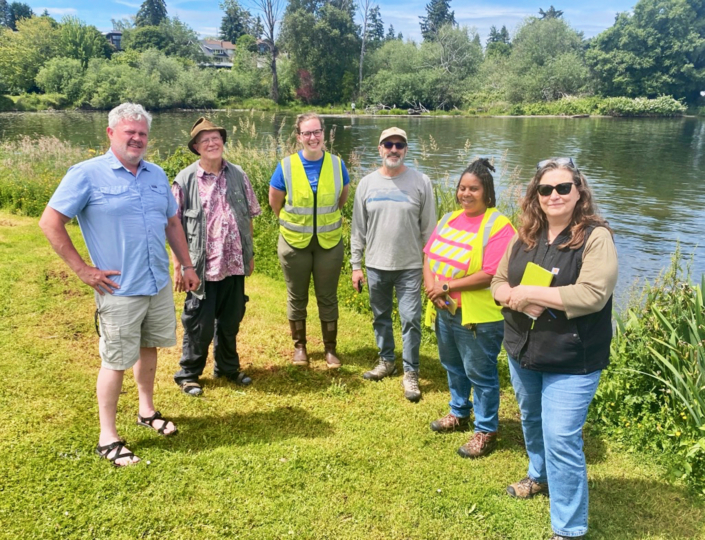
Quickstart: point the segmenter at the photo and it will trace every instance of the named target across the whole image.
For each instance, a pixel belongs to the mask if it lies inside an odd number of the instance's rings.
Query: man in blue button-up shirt
[[[151,117],[140,105],[125,103],[110,111],[107,131],[111,148],[106,154],[70,167],[44,212],[39,224],[55,251],[83,281],[94,289],[101,330],[100,351],[102,362],[97,384],[97,392],[101,432],[96,452],[117,466],[129,465],[139,461],[120,438],[116,428],[117,405],[125,369],[133,367],[139,395],[138,424],[154,429],[163,435],[176,434],[176,427],[156,410],[153,403],[153,391],[158,347],[176,345],[174,306],[169,273],[169,260],[165,247],[166,240],[184,268],[185,290],[195,290],[200,284],[190,259],[182,226],[176,214],[176,203],[164,172],[160,167],[142,160],[147,147]],[[93,264],[89,266],[76,251],[65,226],[73,217],[77,218]]]

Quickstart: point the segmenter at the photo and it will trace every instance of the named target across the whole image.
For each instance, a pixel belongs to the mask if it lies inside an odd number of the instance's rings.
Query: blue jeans
[[[497,357],[500,351],[504,332],[504,321],[477,324],[473,331],[461,325],[462,317],[460,308],[453,317],[448,310],[437,310],[436,327],[439,355],[441,363],[446,370],[451,397],[450,404],[451,413],[456,417],[467,418],[474,407],[475,413],[475,430],[481,432],[496,432],[498,428],[498,416],[500,397],[500,386],[497,365]],[[468,400],[472,389],[473,403]]]
[[[529,462],[528,476],[540,483],[548,482],[550,493],[551,526],[555,534],[569,537],[586,535],[588,522],[588,487],[586,463],[583,449],[582,428],[586,419],[589,405],[596,391],[601,374],[600,370],[584,375],[560,374],[534,371],[521,368],[517,361],[510,358],[509,365],[512,382],[521,412],[522,425]]]
[[[393,297],[395,289],[397,297],[399,313],[402,325],[403,359],[404,372],[411,371],[419,372],[419,356],[421,337],[421,319],[422,309],[421,286],[423,277],[421,269],[390,271],[374,269],[367,267],[367,276],[371,308],[374,316],[373,327],[380,357],[387,362],[395,362],[395,346],[392,321]]]

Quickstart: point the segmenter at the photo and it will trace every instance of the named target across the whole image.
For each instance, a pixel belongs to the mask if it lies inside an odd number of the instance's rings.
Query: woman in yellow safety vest
[[[499,377],[497,367],[497,357],[501,348],[504,326],[501,308],[494,303],[489,287],[494,273],[515,231],[509,220],[497,211],[493,178],[491,172],[495,170],[487,159],[478,159],[469,165],[461,176],[456,189],[456,200],[463,209],[443,215],[425,247],[424,274],[424,288],[429,301],[426,323],[430,325],[435,321],[440,361],[447,372],[451,397],[449,414],[431,423],[431,429],[437,433],[468,429],[471,411],[475,414],[474,435],[457,451],[462,457],[476,458],[487,455],[494,450],[497,442],[499,399]],[[468,400],[472,390],[473,402]]]
[[[296,137],[302,148],[296,153],[286,157],[279,164],[270,181],[269,204],[279,219],[280,233],[278,244],[278,255],[287,286],[288,296],[287,312],[295,347],[292,359],[294,365],[308,366],[306,346],[306,323],[309,286],[312,275],[318,307],[327,364],[329,368],[338,368],[342,364],[336,352],[338,311],[337,287],[343,262],[342,220],[340,209],[345,205],[349,189],[349,176],[343,160],[325,151],[323,121],[316,113],[306,113],[298,116],[296,122]]]

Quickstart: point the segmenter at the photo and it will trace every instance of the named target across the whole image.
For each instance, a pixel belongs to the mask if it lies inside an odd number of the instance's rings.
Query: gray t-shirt
[[[432,234],[436,224],[436,213],[433,189],[429,177],[408,167],[403,173],[395,177],[383,176],[378,170],[364,177],[356,188],[354,203],[351,242],[351,260],[353,269],[362,269],[363,253],[366,249],[365,266],[381,270],[397,270],[418,269],[423,267],[423,248]]]

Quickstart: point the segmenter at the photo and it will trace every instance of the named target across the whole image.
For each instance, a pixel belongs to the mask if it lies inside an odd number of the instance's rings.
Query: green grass
[[[284,283],[258,274],[247,280],[250,301],[238,344],[244,366],[256,381],[245,390],[205,376],[203,399],[182,395],[171,379],[178,362],[179,348],[161,349],[156,388],[156,406],[178,424],[180,434],[168,439],[135,425],[137,398],[134,382],[128,373],[118,412],[118,429],[143,461],[134,467],[117,471],[93,454],[98,432],[94,384],[99,362],[93,320],[93,295],[53,253],[38,229],[37,220],[1,212],[0,217],[0,295],[0,366],[4,381],[0,402],[0,538],[249,538],[412,539],[439,538],[538,539],[550,536],[547,498],[519,502],[504,495],[505,485],[524,476],[527,464],[515,400],[502,362],[501,442],[497,452],[478,462],[460,459],[454,452],[466,439],[466,434],[435,435],[427,424],[447,411],[448,392],[445,377],[432,344],[422,346],[421,383],[425,398],[417,405],[403,399],[399,377],[371,384],[360,378],[376,355],[369,317],[343,307],[339,351],[345,363],[338,373],[325,370],[315,306],[309,314],[311,369],[294,369],[287,361],[291,346],[286,323]],[[586,440],[591,494],[590,539],[681,539],[705,537],[705,507],[682,486],[662,480],[664,472],[640,454],[623,452],[588,426]],[[69,226],[72,237],[85,254],[78,227]]]

